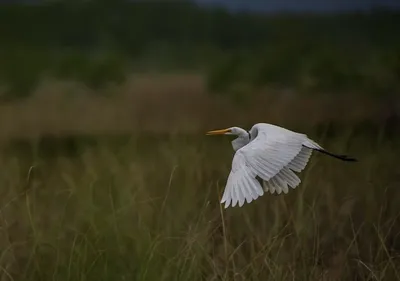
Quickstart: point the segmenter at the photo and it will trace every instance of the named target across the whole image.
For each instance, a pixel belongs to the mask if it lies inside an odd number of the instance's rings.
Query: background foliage
[[[346,92],[353,91],[383,95],[391,95],[399,91],[400,63],[400,39],[395,35],[400,26],[400,16],[398,12],[378,10],[365,14],[359,13],[320,15],[296,15],[284,14],[268,16],[242,13],[232,14],[222,9],[203,9],[188,1],[168,2],[135,2],[119,0],[115,1],[57,1],[35,6],[19,5],[3,5],[0,11],[0,57],[1,63],[0,76],[13,94],[26,95],[43,75],[49,75],[65,79],[77,79],[92,87],[100,87],[111,82],[123,82],[126,72],[161,71],[199,71],[207,76],[210,90],[217,91],[229,90],[234,82],[244,83],[253,87],[290,87],[303,92],[326,91]]]

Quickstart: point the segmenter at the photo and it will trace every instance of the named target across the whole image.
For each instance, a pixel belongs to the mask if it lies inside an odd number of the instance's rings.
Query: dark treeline
[[[399,88],[397,80],[400,76],[400,37],[396,35],[400,29],[400,13],[379,10],[366,14],[359,13],[328,15],[293,15],[232,14],[222,9],[203,9],[188,1],[174,2],[128,2],[124,0],[100,1],[60,1],[37,5],[2,5],[0,9],[0,79],[8,86],[12,94],[27,94],[44,75],[83,81],[93,87],[103,86],[107,81],[121,82],[128,71],[187,69],[202,71],[208,75],[210,88],[217,90],[227,90],[233,81],[246,83],[253,86],[274,85],[309,90],[364,90],[389,93],[397,92]]]
[[[332,42],[337,39],[377,45],[399,43],[400,41],[394,32],[400,29],[400,18],[397,12],[383,11],[367,14],[317,15],[278,15],[232,14],[222,9],[203,9],[190,2],[128,2],[121,0],[114,1],[93,1],[81,3],[75,1],[56,2],[52,4],[31,6],[25,5],[3,5],[0,10],[0,38],[3,43],[22,44],[26,46],[51,48],[58,47],[91,48],[110,44],[132,55],[147,48],[149,44],[162,41],[174,44],[186,44],[190,45],[207,44],[226,50],[248,47],[253,48],[288,40],[302,40],[297,43],[314,43],[327,40]]]

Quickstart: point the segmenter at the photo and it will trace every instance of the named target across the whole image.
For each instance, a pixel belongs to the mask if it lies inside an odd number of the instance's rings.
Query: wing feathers
[[[300,183],[301,182],[297,175],[292,171],[288,168],[285,167],[281,172],[284,177],[285,177],[286,181],[290,187],[294,188],[298,186]]]
[[[228,183],[225,189],[223,197],[221,203],[225,203],[225,207],[226,209],[231,203],[233,208],[235,206],[238,204],[241,208],[246,200],[247,204],[256,199],[264,194],[264,192],[260,184],[253,173],[249,169],[247,166],[243,166],[242,168],[234,171],[232,170],[228,178]]]
[[[238,205],[243,206],[245,202],[249,203],[261,196],[266,192],[281,194],[282,193],[287,194],[289,190],[297,187],[302,182],[294,172],[301,172],[306,166],[312,154],[312,150],[320,147],[318,144],[307,138],[306,135],[295,133],[285,129],[264,124],[258,127],[258,132],[255,138],[248,144],[237,150],[233,158],[231,171],[229,175],[221,203],[225,203],[225,208]],[[262,186],[257,179],[257,176],[262,179]]]
[[[295,189],[301,182],[301,181],[297,175],[291,170],[289,168],[285,167],[275,176],[268,181],[263,181],[264,191],[267,192],[269,191],[271,194],[275,194],[275,190],[279,195],[280,194],[282,190],[286,195],[289,191],[289,186],[293,189]]]
[[[296,172],[301,172],[306,166],[310,158],[313,150],[307,147],[303,146],[301,149],[301,150],[297,156],[287,165],[288,168]]]
[[[258,143],[256,138],[252,143],[240,150],[236,153],[242,153],[245,159],[248,164],[255,172],[258,175],[264,180],[267,181],[277,174],[284,167],[289,163],[298,155],[302,148],[302,144],[298,140],[286,141],[287,143],[284,142],[285,140],[276,141],[272,143],[266,143],[266,144],[259,142]],[[257,149],[252,148],[251,145],[257,146]]]

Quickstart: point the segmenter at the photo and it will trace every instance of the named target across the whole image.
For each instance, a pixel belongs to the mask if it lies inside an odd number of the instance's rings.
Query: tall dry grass
[[[241,106],[233,104],[227,99],[207,95],[200,76],[166,76],[162,77],[135,77],[125,86],[103,91],[104,97],[92,96],[88,90],[73,85],[46,83],[32,98],[20,103],[2,104],[0,112],[2,132],[0,158],[0,280],[259,280],[399,280],[399,192],[400,175],[398,169],[399,138],[378,122],[385,117],[384,105],[365,99],[362,105],[356,98],[298,97],[290,94],[262,93]],[[233,125],[248,125],[255,122],[271,122],[301,130],[332,151],[351,154],[360,160],[356,163],[346,163],[317,154],[313,156],[309,166],[301,175],[302,184],[286,196],[266,195],[240,208],[223,209],[219,202],[231,164],[232,152],[228,137],[214,138],[204,136],[203,130]],[[120,138],[114,134],[127,134]],[[51,135],[56,138],[42,138]]]
[[[308,167],[301,175],[302,184],[286,196],[266,195],[240,208],[223,209],[219,202],[230,167],[232,152],[228,138],[213,138],[200,135],[136,135],[120,140],[96,138],[90,146],[80,142],[70,150],[60,149],[62,143],[45,144],[41,146],[3,146],[0,167],[1,194],[0,199],[0,280],[272,280],[398,280],[400,272],[399,247],[399,220],[400,206],[397,202],[400,197],[398,164],[399,140],[357,134],[349,127],[334,138],[327,137],[328,131],[320,133],[310,129],[307,133],[333,151],[352,154],[360,160],[356,163],[347,163],[315,153]]]

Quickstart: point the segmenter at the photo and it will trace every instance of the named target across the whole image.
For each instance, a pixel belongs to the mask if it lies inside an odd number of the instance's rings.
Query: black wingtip
[[[357,162],[359,161],[355,158],[350,157],[346,155],[340,155],[334,154],[325,150],[316,150],[322,153],[338,159],[339,159],[343,161],[353,162]]]

